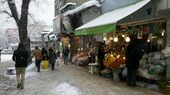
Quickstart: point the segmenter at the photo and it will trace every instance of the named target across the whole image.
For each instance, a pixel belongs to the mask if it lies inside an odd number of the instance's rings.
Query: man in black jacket
[[[136,82],[137,71],[139,67],[139,62],[142,57],[145,52],[146,54],[146,47],[147,49],[146,44],[146,42],[141,39],[137,39],[137,36],[135,35],[130,35],[130,37],[131,41],[127,47],[125,55],[126,55],[126,59],[127,73],[127,86],[135,86]]]
[[[16,74],[17,84],[17,88],[25,89],[24,88],[25,76],[25,72],[27,65],[28,55],[28,51],[25,50],[23,43],[19,43],[18,48],[14,51],[12,59],[14,60],[12,61],[15,61]]]

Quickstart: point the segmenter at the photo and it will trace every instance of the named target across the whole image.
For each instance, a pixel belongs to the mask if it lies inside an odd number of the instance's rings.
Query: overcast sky
[[[37,3],[31,2],[29,7],[29,11],[34,17],[36,21],[42,21],[49,25],[52,25],[52,23],[54,16],[54,0],[44,0],[43,2],[39,0],[37,1],[41,3]],[[5,14],[0,14],[0,27],[16,27],[16,25],[13,19],[14,18],[6,18],[9,16]],[[14,0],[16,1],[18,10],[21,10],[19,9],[21,5],[21,0]],[[8,7],[6,4],[5,7],[2,8],[8,9]]]

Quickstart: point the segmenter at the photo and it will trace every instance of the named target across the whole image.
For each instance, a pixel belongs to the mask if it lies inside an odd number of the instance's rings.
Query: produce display
[[[161,76],[165,74],[167,66],[167,64],[165,58],[163,54],[159,52],[152,52],[154,53],[147,54],[146,53],[140,61],[139,73],[139,77],[140,76],[147,78],[149,78],[157,80],[161,79]]]
[[[105,56],[104,61],[104,65],[109,68],[118,68],[123,64],[125,64],[125,58],[123,56],[114,54],[113,53],[109,53]]]

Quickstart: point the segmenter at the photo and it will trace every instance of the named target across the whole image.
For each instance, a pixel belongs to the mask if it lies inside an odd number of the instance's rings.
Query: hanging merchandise
[[[147,25],[143,25],[143,34],[149,34],[149,31]]]

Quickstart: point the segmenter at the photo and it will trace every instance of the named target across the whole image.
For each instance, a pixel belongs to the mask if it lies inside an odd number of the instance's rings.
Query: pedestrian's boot
[[[52,70],[54,70],[54,67],[52,67]]]
[[[24,86],[22,86],[21,89],[24,89]]]
[[[21,86],[21,84],[19,82],[17,85],[17,88],[20,88]]]
[[[20,87],[20,89],[24,89],[24,85],[22,84]]]

